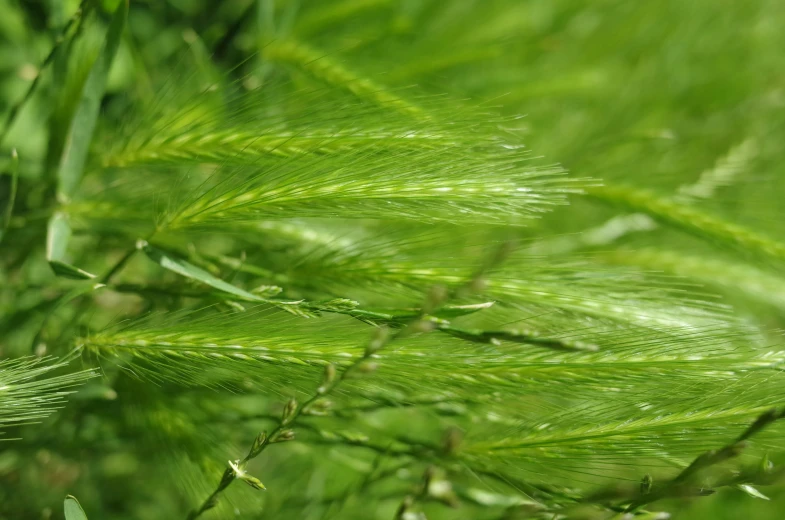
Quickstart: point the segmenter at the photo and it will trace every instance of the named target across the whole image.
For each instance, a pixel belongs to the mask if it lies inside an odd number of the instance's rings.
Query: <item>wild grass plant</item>
[[[7,59],[0,82],[2,179],[0,186],[0,518],[135,519],[183,518],[550,519],[780,518],[783,502],[785,402],[782,337],[785,241],[781,240],[783,66],[783,7],[776,2],[605,2],[484,0],[301,0],[4,2],[0,46]]]

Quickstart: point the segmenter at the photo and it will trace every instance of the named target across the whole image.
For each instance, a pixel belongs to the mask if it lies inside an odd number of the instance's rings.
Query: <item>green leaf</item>
[[[128,12],[128,0],[123,0],[115,11],[106,34],[104,46],[92,66],[83,88],[81,98],[69,126],[57,173],[58,183],[58,198],[62,201],[68,201],[74,194],[80,183],[104,92],[108,74],[121,39]]]
[[[519,496],[513,496],[500,494],[477,488],[466,488],[465,490],[461,488],[457,488],[459,495],[463,498],[483,506],[492,507],[510,507],[524,505],[537,505],[537,502],[526,500]]]
[[[47,260],[52,261],[59,261],[63,259],[65,255],[68,242],[70,240],[71,230],[67,215],[61,212],[56,212],[50,219],[48,225],[47,243],[46,252]]]
[[[6,201],[0,201],[0,205],[2,204],[6,205],[2,209],[2,221],[0,224],[0,241],[1,241],[10,224],[18,186],[18,156],[16,151],[14,148],[11,155],[12,156],[9,174],[11,178],[8,196]]]
[[[752,486],[747,484],[741,484],[736,487],[740,490],[755,498],[766,500],[770,500],[771,499]]]
[[[93,274],[66,263],[57,261],[50,261],[49,264],[55,274],[60,277],[80,280],[91,279],[97,276]]]
[[[74,279],[90,279],[95,278],[95,275],[78,268],[64,261],[66,254],[68,243],[70,239],[72,231],[66,214],[62,212],[55,212],[48,222],[47,237],[46,258],[55,274],[62,277]]]
[[[136,247],[144,251],[144,252],[150,259],[164,268],[180,275],[200,282],[219,290],[249,301],[268,302],[268,300],[239,288],[232,285],[214,276],[208,272],[190,263],[185,260],[174,256],[162,250],[150,245],[145,241],[139,241]]]
[[[494,302],[485,302],[477,304],[459,305],[445,305],[433,311],[432,314],[439,318],[454,318],[469,315],[489,308],[493,306]]]
[[[70,495],[65,498],[64,505],[64,512],[66,520],[87,520],[87,516],[76,498]]]

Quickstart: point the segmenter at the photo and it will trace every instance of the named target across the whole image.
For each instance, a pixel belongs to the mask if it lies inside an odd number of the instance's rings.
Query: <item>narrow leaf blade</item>
[[[78,501],[74,496],[69,495],[65,498],[64,505],[64,514],[66,520],[88,520],[87,516]]]
[[[267,300],[230,284],[214,276],[208,272],[190,263],[185,260],[174,256],[141,240],[137,247],[143,250],[150,259],[165,269],[169,270],[185,277],[195,280],[219,290],[236,296],[244,300],[266,302]]]
[[[65,257],[67,246],[71,236],[71,228],[66,214],[62,212],[56,212],[50,219],[48,223],[46,254],[47,259],[50,263],[53,261],[62,261]]]
[[[104,92],[109,71],[120,42],[128,12],[128,0],[122,0],[115,11],[106,34],[104,46],[92,66],[83,88],[82,95],[70,124],[57,173],[58,183],[58,198],[64,201],[70,200],[80,183],[90,144],[100,109],[100,105]]]
[[[766,500],[770,500],[771,499],[759,491],[759,490],[752,486],[748,484],[741,484],[736,487],[740,490],[755,498]]]
[[[432,314],[439,318],[454,318],[473,314],[489,308],[493,306],[495,302],[490,301],[477,304],[457,305],[445,305],[435,310]]]
[[[65,259],[67,248],[72,232],[67,215],[62,212],[56,212],[49,220],[47,232],[47,238],[46,257],[50,266],[56,275],[62,277],[81,280],[95,278],[95,275],[71,265],[63,260]]]

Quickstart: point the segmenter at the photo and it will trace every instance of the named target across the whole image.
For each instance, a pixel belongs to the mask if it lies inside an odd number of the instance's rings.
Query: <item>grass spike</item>
[[[600,188],[593,188],[588,192],[591,197],[606,203],[642,212],[660,222],[683,230],[698,237],[747,253],[770,258],[777,261],[785,260],[785,245],[755,231],[673,201],[659,197],[647,191],[618,186],[616,187],[607,186]]]
[[[331,85],[346,89],[362,99],[367,99],[383,107],[394,110],[417,119],[427,119],[429,115],[420,108],[410,103],[383,86],[348,69],[327,54],[311,48],[307,45],[291,39],[285,40],[276,40],[266,45],[262,52],[264,58],[272,62],[293,65],[307,72],[316,78]]]

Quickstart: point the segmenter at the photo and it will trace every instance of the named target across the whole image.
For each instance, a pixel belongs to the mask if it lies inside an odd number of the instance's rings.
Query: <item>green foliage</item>
[[[11,177],[8,189],[8,192],[3,203],[4,205],[2,223],[2,227],[0,230],[0,241],[2,238],[10,224],[16,197],[18,186],[18,155],[14,149],[12,152],[12,159],[11,170],[9,176]]]
[[[743,508],[762,518],[777,518],[783,502],[785,392],[781,340],[785,247],[779,240],[783,160],[781,32],[775,22],[785,11],[775,2],[519,2],[512,0],[269,0],[10,3],[0,1],[11,22],[0,22],[0,45],[13,72],[0,80],[2,250],[0,254],[0,518],[51,518],[63,497],[66,519],[86,518],[75,493],[93,518],[164,518],[629,519],[738,517]]]
[[[121,1],[120,5],[116,7],[103,44],[84,82],[81,95],[72,117],[64,141],[62,154],[57,172],[58,199],[69,200],[75,192],[80,182],[104,92],[109,70],[120,42],[125,25],[128,8],[128,1]]]
[[[66,520],[87,520],[87,517],[78,501],[75,497],[68,495],[64,501],[64,512]]]

